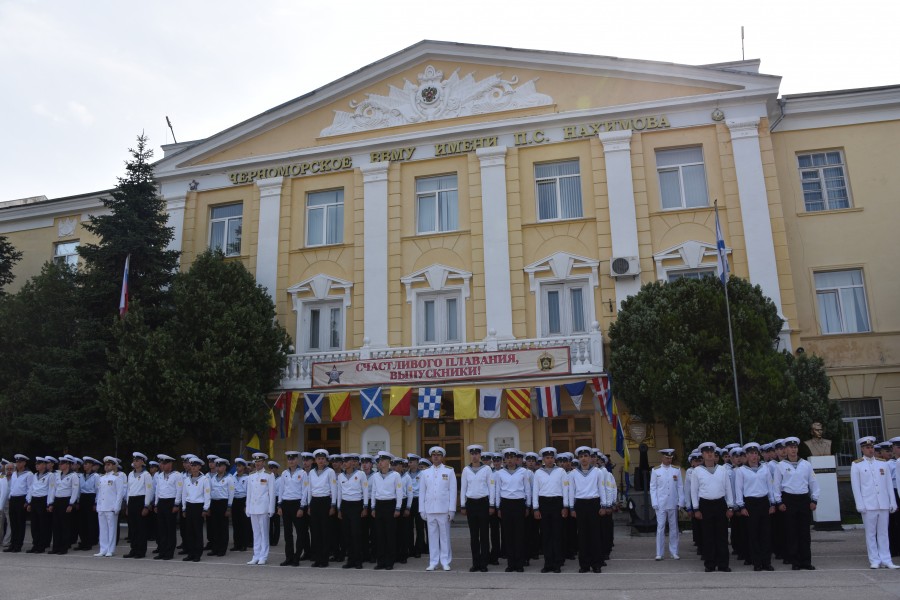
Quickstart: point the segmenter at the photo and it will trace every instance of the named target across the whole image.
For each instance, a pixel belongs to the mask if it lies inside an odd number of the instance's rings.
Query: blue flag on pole
[[[724,286],[725,285],[730,271],[727,256],[727,252],[721,228],[717,206],[716,205],[715,216],[716,239],[717,253],[717,274]]]

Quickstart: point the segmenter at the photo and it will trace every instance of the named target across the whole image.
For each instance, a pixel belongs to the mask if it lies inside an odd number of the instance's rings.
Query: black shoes
[[[769,565],[765,565],[763,568],[763,570],[768,571],[775,571],[774,567],[770,564]]]
[[[729,567],[720,567],[719,570],[721,572],[730,572],[733,570]]]
[[[473,567],[470,567],[469,572],[479,572],[480,570],[480,568],[475,566],[471,566]]]
[[[580,567],[578,573],[587,573],[591,570],[589,568],[585,567]]]
[[[285,560],[278,565],[281,566],[292,566],[293,564],[294,563],[290,560],[286,560],[288,559]]]
[[[715,571],[715,567],[705,567],[705,572],[707,572],[707,573]]]

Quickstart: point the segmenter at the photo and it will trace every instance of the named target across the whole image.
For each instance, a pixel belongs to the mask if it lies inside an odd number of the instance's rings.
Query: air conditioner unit
[[[612,257],[610,261],[610,276],[614,278],[627,277],[633,278],[639,275],[640,271],[640,266],[638,257],[631,256],[629,257]]]

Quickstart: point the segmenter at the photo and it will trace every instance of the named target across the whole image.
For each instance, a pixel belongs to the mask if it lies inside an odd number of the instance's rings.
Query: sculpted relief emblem
[[[65,237],[73,235],[75,231],[77,223],[76,218],[69,217],[58,222],[58,237]]]
[[[458,68],[447,80],[443,79],[443,72],[430,65],[419,75],[417,84],[405,79],[403,87],[390,86],[387,96],[368,94],[364,100],[350,102],[352,112],[336,111],[332,125],[322,130],[320,136],[330,136],[402,125],[547,105],[552,104],[553,100],[549,95],[538,93],[535,86],[536,78],[519,85],[517,76],[505,81],[499,72],[477,82],[472,72],[460,78]]]

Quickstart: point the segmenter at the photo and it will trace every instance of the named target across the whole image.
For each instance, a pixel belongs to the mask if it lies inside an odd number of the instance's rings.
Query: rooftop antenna
[[[173,142],[177,144],[177,140],[175,137],[174,130],[171,122],[168,116],[165,117],[168,126],[172,134],[173,138]],[[743,33],[743,29],[742,27],[742,31]]]
[[[744,26],[741,26],[741,37],[742,57],[742,61],[745,60],[744,41]],[[173,132],[173,136],[174,138],[174,134]]]

